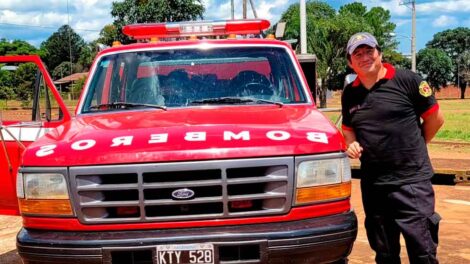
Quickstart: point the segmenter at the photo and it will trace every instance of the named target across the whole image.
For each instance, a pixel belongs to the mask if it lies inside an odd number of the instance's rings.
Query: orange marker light
[[[328,185],[323,186],[319,186],[300,188],[296,189],[295,202],[297,205],[311,203],[326,201],[330,200],[346,198],[351,195],[351,182],[344,182],[344,183]]]
[[[72,216],[73,212],[70,204],[70,200],[62,200],[64,199],[56,200],[37,199],[33,200],[23,199],[19,199],[19,207],[22,214],[32,214],[51,215],[68,216]]]

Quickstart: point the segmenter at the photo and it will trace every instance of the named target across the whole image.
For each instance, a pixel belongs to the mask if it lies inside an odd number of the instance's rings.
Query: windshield
[[[175,107],[192,107],[204,104],[263,104],[272,103],[281,105],[307,102],[306,96],[301,88],[300,82],[291,59],[285,49],[281,48],[261,47],[233,47],[229,48],[205,49],[189,49],[136,51],[105,56],[99,61],[88,90],[82,112],[108,111],[141,108],[156,108],[165,109]]]

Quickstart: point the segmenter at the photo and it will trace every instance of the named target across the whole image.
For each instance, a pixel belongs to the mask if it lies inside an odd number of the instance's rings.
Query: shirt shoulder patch
[[[432,90],[429,85],[426,81],[422,81],[419,86],[419,93],[424,97],[428,97],[432,95]]]

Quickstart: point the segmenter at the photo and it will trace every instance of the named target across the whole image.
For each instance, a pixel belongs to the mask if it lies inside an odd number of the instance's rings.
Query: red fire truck
[[[259,35],[270,26],[268,20],[240,20],[129,25],[122,32],[139,41],[128,45],[115,45],[100,52],[93,64],[72,118],[44,66],[37,56],[10,56],[0,58],[1,71],[35,72],[35,81],[17,88],[31,88],[27,101],[2,111],[1,122],[0,212],[4,214],[21,214],[24,226],[17,235],[17,251],[25,263],[262,263],[343,263],[350,252],[357,233],[357,219],[350,205],[351,173],[343,138],[333,124],[316,108],[300,63],[288,43]]]

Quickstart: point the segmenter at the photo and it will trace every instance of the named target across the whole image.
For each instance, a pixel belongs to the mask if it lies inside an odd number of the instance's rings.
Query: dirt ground
[[[438,256],[441,264],[459,264],[470,263],[470,185],[434,185],[436,193],[436,209],[443,219],[440,226],[440,242],[438,250]],[[436,163],[441,169],[443,168],[470,172],[470,144],[452,144],[439,142],[435,142],[429,146],[431,157],[436,170]],[[350,256],[350,263],[374,263],[374,255],[368,244],[363,225],[364,219],[364,215],[360,199],[361,195],[359,185],[359,180],[353,179],[352,205],[358,217],[359,225],[359,232],[352,252]],[[20,264],[21,262],[16,251],[15,240],[16,234],[21,226],[21,218],[12,216],[0,216],[0,264]],[[402,263],[409,263],[406,256],[406,249],[402,245]]]
[[[441,264],[463,264],[470,263],[470,186],[460,186],[434,185],[436,196],[436,211],[441,215],[442,219],[440,223],[438,257]],[[349,258],[350,262],[359,264],[366,263],[374,263],[374,252],[370,249],[364,229],[364,214],[361,202],[359,180],[353,179],[353,186],[352,204],[358,217],[359,225],[359,229],[358,236],[355,242],[353,250]],[[401,252],[402,263],[409,263],[407,256],[403,238],[402,237],[401,242],[402,247]]]

